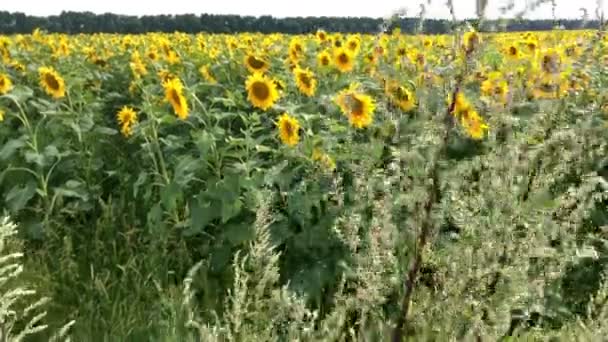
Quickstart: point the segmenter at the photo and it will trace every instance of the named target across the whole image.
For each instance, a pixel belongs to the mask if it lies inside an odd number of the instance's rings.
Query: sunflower
[[[304,49],[303,44],[300,38],[296,37],[291,40],[289,45],[288,56],[289,54],[289,58],[295,65],[299,61],[304,54]]]
[[[0,122],[4,121],[4,118],[5,114],[4,110],[0,109]]]
[[[546,73],[555,74],[559,73],[561,69],[562,61],[561,55],[556,49],[549,48],[543,52],[541,60],[541,64],[540,66],[542,71]]]
[[[255,72],[264,73],[268,70],[269,66],[269,63],[264,59],[257,56],[253,54],[247,54],[244,58],[244,63],[247,68],[251,73],[257,73]]]
[[[325,42],[327,39],[327,34],[324,30],[319,29],[316,33],[316,37],[318,42],[321,43]]]
[[[404,45],[402,45],[397,48],[396,54],[398,58],[399,59],[403,58],[407,56],[407,50],[408,50],[406,46]]]
[[[507,81],[504,78],[501,72],[491,72],[488,76],[488,78],[481,83],[480,89],[483,96],[487,98],[497,98],[500,102],[504,104],[507,102],[508,98],[509,89]]]
[[[521,52],[517,46],[518,45],[512,44],[507,47],[506,48],[504,51],[505,56],[510,60],[516,61],[517,59],[518,61],[521,56]]]
[[[24,64],[23,66],[23,64],[16,61],[11,61],[11,64],[10,62],[9,67],[23,74],[25,74],[26,69]]]
[[[131,58],[130,67],[135,78],[138,79],[147,74],[147,71],[146,66],[143,62],[138,52],[136,51],[132,54]]]
[[[185,120],[188,116],[189,109],[186,99],[183,94],[183,85],[179,78],[173,78],[163,83],[163,87],[165,91],[165,99],[170,102],[173,108],[175,113],[180,119]]]
[[[117,114],[116,116],[118,122],[121,127],[121,132],[126,138],[132,134],[132,129],[133,125],[137,122],[137,114],[134,109],[128,106],[123,106]]]
[[[331,57],[328,51],[326,50],[322,51],[317,55],[317,63],[319,66],[326,67],[330,65],[331,61]]]
[[[157,75],[160,79],[162,83],[164,83],[172,80],[178,77],[176,76],[167,70],[166,69],[162,69],[157,72]]]
[[[433,40],[429,37],[428,37],[423,40],[423,46],[427,49],[428,49],[432,48],[433,44]]]
[[[526,47],[527,48],[529,53],[534,54],[536,54],[538,50],[539,45],[537,40],[534,38],[527,38],[523,43]]]
[[[293,117],[286,113],[283,113],[279,118],[277,124],[279,131],[279,136],[281,140],[284,144],[292,147],[298,144],[299,140],[299,133],[300,125],[296,118]]]
[[[478,140],[482,139],[489,127],[483,120],[476,111],[471,108],[470,107],[467,111],[462,113],[461,122],[462,126],[466,131],[469,136],[473,139]]]
[[[553,99],[558,98],[567,92],[568,88],[568,82],[559,75],[545,73],[540,76],[533,83],[532,96],[537,99]]]
[[[463,47],[465,51],[467,54],[471,54],[476,49],[477,49],[481,42],[481,37],[476,31],[472,30],[471,31],[465,32],[463,39]]]
[[[387,84],[386,94],[388,94],[392,102],[396,104],[399,108],[405,112],[409,111],[416,106],[416,102],[414,94],[410,90],[403,86],[398,85],[396,82],[391,82]]]
[[[151,48],[146,52],[146,56],[151,60],[153,61],[157,61],[159,59],[159,55],[157,50],[155,48]]]
[[[339,48],[335,50],[334,57],[334,63],[338,69],[342,72],[347,72],[351,71],[354,67],[354,62],[352,53],[347,49],[343,48]]]
[[[4,95],[5,94],[12,89],[12,83],[8,75],[4,74],[0,74],[0,95]]]
[[[279,96],[275,82],[266,76],[259,73],[254,73],[247,78],[246,83],[246,88],[248,92],[248,98],[252,105],[265,111],[271,107],[277,100]]]
[[[284,81],[280,79],[275,79],[277,78],[273,79],[273,83],[274,83],[279,93],[286,89],[286,85]]]
[[[576,44],[572,43],[573,44],[570,44],[564,48],[564,52],[565,56],[572,58],[576,58],[581,56],[580,55],[582,54],[582,51],[580,47]]]
[[[369,126],[373,120],[373,113],[375,108],[375,104],[373,100],[369,95],[359,92],[356,85],[350,85],[352,86],[342,91],[336,96],[335,101],[340,108],[343,114],[347,116],[351,125],[357,128],[363,128]]]
[[[335,161],[327,154],[323,152],[320,148],[316,147],[313,150],[312,155],[311,157],[313,161],[318,162],[325,170],[330,171],[334,171],[336,167]]]
[[[346,46],[348,50],[350,50],[353,55],[357,55],[359,51],[361,43],[360,40],[361,39],[357,36],[352,36],[350,37],[349,37],[346,43]]]
[[[449,106],[453,105],[452,112],[453,115],[458,117],[459,116],[463,113],[465,113],[471,109],[472,107],[470,103],[463,93],[459,91],[456,95],[456,99],[455,99],[452,104],[452,98],[451,94],[448,98],[448,103],[451,105]]]
[[[179,54],[175,51],[173,50],[169,50],[165,57],[167,62],[172,65],[177,64],[180,62],[180,58]]]
[[[294,71],[294,75],[297,87],[301,92],[310,97],[314,95],[316,90],[317,82],[318,81],[314,78],[314,74],[308,68],[304,69],[297,67]]]
[[[210,71],[208,66],[203,65],[198,69],[200,74],[203,78],[206,81],[211,84],[216,84],[217,82],[216,78],[212,75]]]
[[[44,89],[46,93],[56,99],[61,98],[65,96],[65,82],[63,78],[52,68],[48,67],[42,67],[38,68],[40,80],[40,84]]]

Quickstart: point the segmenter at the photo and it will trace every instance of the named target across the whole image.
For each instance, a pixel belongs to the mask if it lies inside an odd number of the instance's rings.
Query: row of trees
[[[0,11],[0,34],[30,33],[35,28],[40,28],[49,32],[73,33],[95,33],[99,32],[112,33],[172,32],[179,31],[188,33],[205,32],[215,33],[258,32],[266,33],[277,32],[296,34],[313,32],[320,28],[330,32],[367,33],[376,33],[385,28],[385,19],[364,17],[305,17],[277,18],[269,16],[254,17],[250,16],[202,14],[198,15],[190,14],[178,15],[130,16],[107,13],[98,15],[90,12],[63,12],[59,15],[44,17],[31,16],[17,12]],[[553,20],[510,20],[503,27],[500,22],[488,21],[480,30],[486,30],[497,27],[512,31],[547,30],[559,25],[566,29],[575,29],[587,27],[597,27],[598,23],[593,21],[585,22],[581,20],[561,20],[557,22]],[[424,32],[432,34],[447,33],[451,27],[451,21],[438,19],[427,19],[424,23]],[[388,29],[398,27],[405,33],[413,32],[418,27],[419,18],[398,18],[389,24]]]

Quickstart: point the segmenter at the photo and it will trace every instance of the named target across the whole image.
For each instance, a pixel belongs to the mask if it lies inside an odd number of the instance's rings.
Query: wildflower
[[[294,70],[294,75],[297,87],[304,94],[308,96],[313,96],[316,90],[317,82],[318,81],[314,78],[314,74],[308,69],[302,69],[298,67]]]
[[[253,54],[247,54],[244,59],[244,63],[247,68],[251,73],[257,73],[255,72],[264,73],[268,70],[269,67],[269,63],[264,59],[260,58]]]
[[[399,85],[395,82],[388,82],[386,88],[386,93],[390,98],[392,102],[405,112],[409,111],[416,106],[416,102],[414,94],[410,90],[403,86]]]
[[[327,33],[323,30],[318,29],[316,33],[316,37],[318,42],[321,43],[325,42],[327,39]]]
[[[331,62],[331,57],[328,51],[324,50],[325,51],[321,51],[317,56],[317,63],[319,66],[328,67]]]
[[[130,67],[135,78],[138,79],[147,74],[147,70],[146,67],[137,51],[134,51],[131,57]]]
[[[0,95],[3,95],[9,92],[12,88],[12,83],[8,75],[4,74],[0,74]]]
[[[487,79],[482,82],[481,87],[481,92],[484,97],[498,99],[501,103],[505,104],[507,102],[509,89],[508,84],[500,72],[493,72],[489,74]]]
[[[504,51],[504,55],[510,60],[515,61],[519,60],[521,56],[521,52],[519,48],[514,44],[512,44],[507,47],[506,47]]]
[[[476,49],[477,49],[481,42],[481,37],[477,32],[472,30],[465,33],[463,39],[463,47],[465,51],[467,54],[471,54]]]
[[[373,120],[373,113],[375,109],[375,104],[373,100],[370,96],[360,92],[354,84],[350,87],[342,91],[336,96],[335,101],[341,109],[342,113],[348,117],[350,124],[356,128],[363,128],[369,126]]]
[[[186,99],[183,94],[183,85],[181,81],[177,78],[173,78],[163,83],[163,87],[165,90],[165,99],[170,102],[173,108],[175,113],[180,119],[185,120],[188,116],[189,109]]]
[[[351,71],[354,67],[354,61],[352,53],[348,49],[342,48],[338,48],[334,54],[334,63],[340,72],[347,72]]]
[[[123,106],[117,114],[117,120],[121,128],[121,132],[125,137],[129,137],[132,133],[132,129],[133,125],[137,122],[137,114],[134,109],[128,106]]]
[[[290,61],[294,64],[298,64],[297,63],[301,58],[304,54],[304,48],[300,39],[301,38],[295,37],[297,38],[293,38],[290,42],[288,53]]]
[[[355,35],[356,36],[353,36],[349,37],[346,43],[346,47],[353,55],[357,55],[359,51],[361,43],[359,37]]]
[[[277,124],[279,131],[279,136],[282,142],[286,145],[292,147],[298,144],[299,140],[299,133],[300,125],[296,118],[293,117],[286,113],[285,113],[279,117]]]
[[[561,68],[562,60],[560,53],[557,52],[557,50],[551,48],[544,51],[542,56],[541,63],[540,67],[541,67],[542,72],[546,73],[555,74],[559,73]]]
[[[335,170],[336,166],[335,162],[329,155],[325,153],[319,148],[315,147],[313,150],[312,155],[311,157],[313,161],[320,163],[322,167],[329,171],[331,171]]]
[[[259,73],[256,73],[249,76],[246,82],[246,88],[248,92],[248,98],[252,105],[263,110],[269,109],[277,101],[279,97],[276,84],[269,78]]]
[[[40,84],[43,88],[47,94],[57,99],[65,96],[65,82],[63,78],[52,68],[48,67],[40,67],[39,70]]]
[[[482,139],[489,127],[478,114],[476,111],[471,108],[461,114],[461,123],[463,127],[469,136],[473,139],[478,140]]]
[[[201,76],[202,76],[204,80],[211,84],[216,84],[217,82],[216,78],[212,75],[208,67],[209,66],[202,66],[198,69]]]

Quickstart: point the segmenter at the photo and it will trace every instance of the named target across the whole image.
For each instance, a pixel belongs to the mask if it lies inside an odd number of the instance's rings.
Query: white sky
[[[420,3],[426,3],[430,0],[351,0],[347,1],[329,0],[166,0],[19,0],[2,0],[1,10],[23,12],[27,14],[41,16],[59,14],[62,10],[71,11],[89,11],[97,14],[108,12],[131,15],[138,15],[202,13],[251,15],[255,16],[270,15],[277,17],[310,16],[360,16],[385,17],[399,8],[408,8],[408,16],[418,15]],[[557,4],[556,14],[557,18],[580,18],[582,14],[580,8],[586,8],[593,18],[598,0],[556,0]],[[453,0],[457,18],[473,17],[475,13],[475,0]],[[427,18],[446,18],[450,15],[444,0],[431,0],[431,5],[427,7]],[[551,18],[551,4],[545,4],[525,17],[530,18]],[[498,7],[505,4],[508,0],[488,0],[487,17],[499,17]],[[524,9],[527,3],[534,0],[515,0],[516,9]],[[608,7],[603,5],[604,9],[608,15]]]

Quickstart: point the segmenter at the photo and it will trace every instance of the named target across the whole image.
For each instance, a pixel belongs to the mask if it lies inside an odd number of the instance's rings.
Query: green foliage
[[[342,341],[387,339],[403,313],[401,304],[412,263],[420,255],[421,265],[409,289],[414,289],[405,334],[413,340],[474,339],[500,340],[582,336],[598,339],[606,334],[608,190],[605,102],[597,93],[605,87],[605,69],[598,64],[572,63],[571,68],[592,73],[587,90],[569,89],[557,99],[528,101],[527,76],[514,76],[498,40],[476,47],[477,51],[462,52],[459,34],[452,47],[438,48],[446,65],[394,62],[390,50],[372,73],[360,56],[353,75],[318,68],[319,95],[310,99],[297,92],[285,63],[287,44],[276,42],[281,52],[268,57],[271,69],[288,85],[282,91],[284,100],[265,113],[250,106],[242,86],[248,71],[241,63],[251,47],[232,48],[236,36],[176,35],[69,37],[78,49],[90,43],[97,53],[112,51],[103,66],[85,61],[81,51],[61,57],[57,67],[69,86],[65,99],[52,100],[36,85],[35,68],[49,60],[54,43],[43,42],[28,51],[10,47],[13,58],[29,59],[28,72],[9,71],[17,86],[0,99],[7,114],[0,126],[0,203],[21,226],[20,234],[26,253],[27,274],[52,301],[44,323],[61,328],[66,317],[74,319],[73,334],[75,340],[258,341]],[[334,103],[334,95],[356,80],[377,101],[373,123],[365,129],[353,129]],[[465,82],[462,89],[490,126],[490,134],[482,140],[472,139],[470,130],[447,110],[445,100]],[[472,71],[510,70],[511,97],[505,103],[478,98],[480,83]],[[148,61],[149,73],[134,78],[130,69],[131,52],[146,52],[150,44],[166,44],[185,57],[180,64]],[[159,72],[174,72],[186,85],[184,95],[190,107],[188,119],[179,120],[163,100]],[[294,147],[285,146],[277,137],[275,118],[284,111],[296,115],[301,125],[301,141]],[[385,76],[407,86],[417,98],[417,107],[409,112],[400,111],[383,89]],[[120,135],[115,115],[123,105],[133,105],[139,116],[131,136]],[[217,58],[190,47],[201,37],[204,43],[228,44]],[[17,318],[14,324],[32,332],[43,316]],[[219,84],[200,79],[198,66],[209,65]],[[373,53],[378,46],[374,37],[364,36],[361,49]],[[7,305],[17,296],[28,292],[7,290]],[[62,36],[42,34],[40,40],[61,40]],[[427,51],[422,38],[418,40],[418,51]],[[604,53],[590,46],[592,57]],[[315,59],[312,54],[303,57],[303,64]],[[3,260],[9,262],[21,255],[11,254]],[[397,34],[379,39],[402,39]],[[6,272],[21,266],[9,264]]]
[[[24,268],[21,261],[23,253],[15,251],[19,248],[14,238],[17,226],[10,221],[8,217],[3,217],[0,223],[0,340],[10,342],[17,342],[27,340],[46,332],[48,326],[43,323],[47,312],[42,309],[48,304],[50,299],[46,297],[39,297],[36,291],[31,288],[23,276]],[[71,340],[67,337],[70,327],[76,322],[72,321],[62,326],[53,336],[47,336],[49,341]]]

